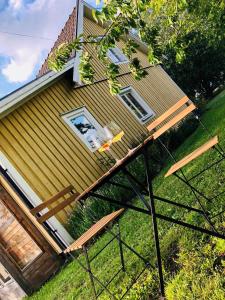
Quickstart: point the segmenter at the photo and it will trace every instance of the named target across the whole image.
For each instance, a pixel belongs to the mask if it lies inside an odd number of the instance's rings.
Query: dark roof
[[[37,77],[40,77],[50,71],[48,67],[48,59],[50,54],[56,50],[59,45],[66,42],[71,42],[75,38],[76,32],[76,17],[77,19],[76,12],[76,7],[75,7],[69,17],[63,29],[62,30],[48,55],[43,64],[37,75]],[[71,58],[75,55],[74,52],[71,56]]]

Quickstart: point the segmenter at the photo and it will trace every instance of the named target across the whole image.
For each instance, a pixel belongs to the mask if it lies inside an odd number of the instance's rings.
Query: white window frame
[[[130,86],[123,89],[122,90],[120,94],[118,94],[118,97],[120,100],[135,117],[141,124],[143,124],[147,122],[151,119],[156,115],[155,113],[145,101],[135,90],[133,87]],[[137,101],[143,108],[147,113],[147,115],[142,117],[143,118],[139,118],[130,107],[126,104],[121,96],[127,93],[130,92]],[[141,115],[142,113],[139,110],[139,112]],[[137,110],[138,111],[138,107]]]
[[[62,115],[62,117],[67,124],[72,130],[80,139],[88,148],[91,152],[94,152],[98,149],[96,148],[92,148],[91,146],[84,137],[79,131],[71,122],[70,120],[78,116],[83,114],[90,122],[95,128],[100,135],[103,129],[102,127],[93,116],[87,109],[84,105],[83,107],[73,110]]]
[[[115,46],[116,47],[109,48],[107,52],[107,56],[113,63],[117,65],[122,64],[128,63],[129,61],[125,54],[122,51],[119,47]],[[95,40],[98,41],[102,38],[104,37],[101,35],[97,37],[96,36]],[[115,53],[113,52],[114,50],[118,52],[119,53]],[[115,56],[117,55],[119,58],[119,59]]]
[[[129,61],[127,57],[125,55],[120,48],[116,47],[112,48],[109,48],[107,54],[108,58],[115,64],[117,65],[122,64],[128,63]],[[119,53],[114,53],[113,51],[117,51]],[[116,54],[119,58],[119,60],[116,56]]]

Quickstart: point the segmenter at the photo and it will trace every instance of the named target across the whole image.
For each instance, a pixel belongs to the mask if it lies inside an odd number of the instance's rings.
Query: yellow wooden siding
[[[105,70],[104,64],[99,61],[96,54],[96,51],[93,46],[89,44],[84,47],[84,49],[90,53],[92,55],[93,59],[92,63],[95,71],[95,80],[97,81],[107,76],[104,74]],[[104,34],[104,30],[100,25],[89,19],[85,17],[84,18],[84,36],[87,36],[92,34],[95,35],[100,35]],[[149,63],[146,55],[142,52],[138,50],[137,49],[137,53],[133,56],[135,57],[137,56],[140,60],[143,67],[145,67],[149,66]],[[120,68],[120,73],[123,74],[128,72],[129,68],[127,63],[119,64]],[[124,45],[124,41],[120,41],[117,45],[120,49],[122,49]]]
[[[78,192],[82,191],[97,179],[106,171],[105,167],[100,165],[98,159],[105,156],[105,154],[94,153],[90,151],[63,120],[60,114],[85,105],[89,111],[102,126],[113,120],[124,130],[125,136],[122,142],[117,143],[114,149],[118,156],[122,157],[132,143],[142,140],[142,134],[147,134],[146,127],[149,122],[142,126],[117,96],[110,95],[106,81],[99,82],[89,86],[73,89],[66,78],[62,78],[9,115],[0,121],[0,148],[32,188],[43,201],[70,184],[74,185]],[[185,95],[160,67],[150,67],[146,78],[138,82],[129,75],[124,75],[119,79],[123,87],[132,86],[143,98],[155,112],[158,116]],[[64,222],[71,210],[71,206],[58,215],[59,220]]]

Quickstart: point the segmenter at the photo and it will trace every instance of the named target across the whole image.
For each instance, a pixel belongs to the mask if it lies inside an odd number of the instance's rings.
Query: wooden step
[[[171,167],[165,175],[165,177],[167,177],[171,175],[186,165],[190,162],[204,153],[217,144],[218,144],[218,136],[215,136],[206,143],[201,146],[185,157],[176,163],[172,166]]]
[[[105,228],[108,224],[114,220],[120,215],[124,212],[124,209],[120,209],[106,216],[101,219],[88,230],[80,237],[65,250],[64,249],[64,253],[68,253],[76,250],[81,249],[95,236]]]

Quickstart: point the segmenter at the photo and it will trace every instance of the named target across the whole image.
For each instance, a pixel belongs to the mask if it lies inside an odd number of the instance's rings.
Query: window
[[[5,205],[1,199],[0,201],[0,216],[1,214],[0,223],[0,246],[4,248],[9,256],[16,262],[21,269],[22,269],[29,265],[39,256],[43,253],[42,251],[36,243],[25,230],[21,225],[23,220],[18,221],[13,214]],[[2,196],[7,196],[7,192],[3,189]]]
[[[128,59],[118,47],[115,47],[108,49],[107,55],[108,57],[113,63],[118,64],[128,63],[129,61]],[[99,41],[104,37],[101,35],[97,37],[96,36],[95,41]]]
[[[130,87],[123,89],[121,93],[120,92],[119,97],[122,101],[134,115],[141,123],[144,123],[155,116],[155,114],[153,111],[148,105],[134,89]]]
[[[112,62],[116,64],[118,64],[127,63],[128,61],[127,57],[123,54],[123,52],[117,47],[113,47],[115,48],[110,48],[107,53],[107,55]]]
[[[100,136],[102,129],[101,125],[100,125],[88,111],[85,107],[83,107],[63,115],[63,118],[65,121],[79,137],[92,152],[96,151],[100,146],[101,141]]]

